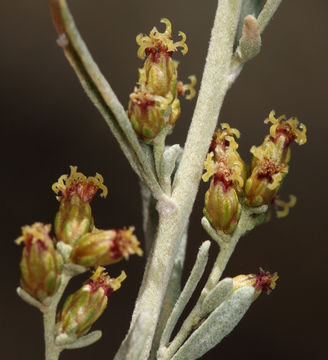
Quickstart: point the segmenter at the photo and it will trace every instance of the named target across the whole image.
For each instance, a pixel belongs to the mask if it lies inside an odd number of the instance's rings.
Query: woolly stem
[[[116,355],[115,360],[124,360],[133,331],[133,326],[137,318],[152,314],[152,321],[147,329],[147,334],[142,354],[140,356],[140,360],[144,360],[148,358],[167,286],[172,270],[176,253],[179,247],[179,241],[185,228],[191,212],[198,188],[203,167],[203,163],[206,156],[212,135],[215,129],[222,104],[229,85],[230,66],[236,30],[239,20],[242,0],[221,0],[218,5],[200,91],[193,118],[189,131],[180,165],[178,169],[173,187],[172,198],[168,199],[163,198],[157,205],[160,217],[158,231],[152,254],[148,261],[143,281],[136,304],[132,319],[130,330]]]
[[[60,300],[64,292],[66,287],[70,280],[72,276],[64,271],[61,278],[61,283],[59,288],[55,295],[50,299],[49,304],[46,305],[43,310],[44,333],[45,343],[45,360],[57,360],[63,348],[55,344],[56,324],[56,317],[57,307]]]

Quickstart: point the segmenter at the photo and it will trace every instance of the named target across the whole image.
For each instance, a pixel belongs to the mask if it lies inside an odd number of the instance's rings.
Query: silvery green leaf
[[[163,154],[163,156],[161,166],[160,176],[162,180],[162,185],[164,189],[165,192],[169,193],[171,189],[171,176],[175,168],[177,159],[179,155],[180,155],[182,150],[178,144],[174,145],[166,148]]]
[[[96,331],[94,331],[84,336],[83,336],[72,343],[68,344],[63,347],[66,349],[76,349],[85,347],[90,345],[94,343],[100,339],[102,335],[102,332],[98,330]]]
[[[226,336],[232,331],[242,318],[248,309],[252,302],[254,294],[254,287],[246,286],[235,291],[232,296],[220,305],[192,334],[172,358],[172,360],[194,360],[198,359],[219,343]]]
[[[208,253],[210,245],[210,241],[205,241],[201,246],[198,253],[196,261],[189,277],[179,298],[168,320],[165,328],[160,342],[162,347],[166,345],[170,339],[173,330],[179,318],[197,286],[199,281],[202,276],[206,266],[208,259]]]
[[[152,194],[148,187],[140,180],[140,187],[142,202],[143,225],[143,229],[145,241],[145,255],[149,254],[152,244],[153,240],[155,236],[158,224],[158,213],[156,209],[156,201],[152,195]]]
[[[221,246],[221,244],[225,242],[229,242],[231,240],[231,236],[227,235],[222,232],[220,233],[215,230],[217,229],[214,229],[208,220],[204,215],[201,220],[201,223],[205,231],[209,234],[211,238],[215,241]]]
[[[24,290],[20,287],[19,286],[16,290],[18,295],[27,303],[39,309],[42,311],[43,306],[41,302],[40,302],[29,294]]]
[[[203,301],[201,309],[201,313],[202,317],[206,316],[216,309],[219,305],[221,305],[232,292],[233,288],[233,282],[232,278],[225,278],[218,283],[207,295]]]
[[[140,145],[142,149],[145,160],[148,164],[150,167],[152,172],[155,173],[155,166],[153,152],[152,148],[150,145],[142,143],[140,143]]]

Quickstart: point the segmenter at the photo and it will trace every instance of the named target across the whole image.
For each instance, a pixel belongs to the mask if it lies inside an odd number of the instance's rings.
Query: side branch
[[[54,23],[59,36],[58,43],[62,48],[68,60],[75,71],[84,89],[91,100],[98,109],[105,119],[131,165],[135,171],[151,189],[155,197],[160,198],[162,193],[153,170],[147,160],[137,137],[121,104],[112,89],[94,61],[76,27],[72,16],[65,0],[49,0],[50,7]]]

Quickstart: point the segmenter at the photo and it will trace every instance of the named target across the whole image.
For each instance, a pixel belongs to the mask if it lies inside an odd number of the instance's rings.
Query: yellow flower
[[[220,178],[226,185],[234,186],[239,194],[242,191],[246,174],[246,168],[245,164],[237,151],[238,145],[233,136],[239,138],[241,133],[236,129],[230,128],[229,124],[225,123],[221,123],[221,129],[217,130],[213,137],[209,153],[204,163],[204,167],[206,171],[203,175],[202,179],[206,182],[215,174],[216,179]]]
[[[148,37],[148,35],[139,34],[136,39],[139,46],[138,55],[139,58],[143,59],[147,56],[151,54],[155,61],[160,54],[165,53],[170,55],[174,52],[180,47],[183,55],[187,54],[188,48],[185,42],[186,36],[183,32],[179,31],[179,36],[181,36],[181,40],[177,42],[173,42],[171,38],[172,30],[171,22],[168,19],[164,18],[160,21],[165,24],[166,28],[163,33],[159,32],[156,27],[153,28]]]
[[[75,245],[71,254],[71,260],[75,263],[87,267],[92,267],[102,265],[109,265],[117,262],[124,258],[128,260],[130,255],[136,254],[141,256],[143,252],[139,246],[139,242],[134,234],[133,235],[134,228],[130,227],[129,229],[117,230],[103,230],[95,229],[81,237],[80,238]]]
[[[120,276],[116,278],[112,278],[105,272],[103,267],[98,267],[94,273],[81,288],[67,298],[64,303],[62,308],[57,317],[56,328],[56,341],[57,345],[62,345],[71,343],[88,332],[96,320],[101,316],[107,305],[108,301],[108,297],[112,292],[117,290],[121,287],[121,283],[125,280],[126,276],[125,272],[122,272]]]
[[[167,99],[161,96],[154,95],[143,87],[141,88],[136,88],[134,92],[130,96],[129,107],[127,113],[133,128],[140,139],[147,143],[151,142],[161,131],[166,125],[171,123],[172,107]],[[176,118],[173,122],[174,125]]]
[[[52,185],[52,190],[57,194],[61,193],[62,195],[57,197],[58,200],[70,198],[74,195],[78,195],[81,200],[85,202],[89,202],[93,199],[96,194],[98,190],[102,190],[101,197],[106,197],[108,193],[108,189],[103,183],[104,179],[101,175],[97,173],[95,177],[87,177],[82,173],[77,171],[77,166],[70,166],[71,171],[70,176],[66,175],[61,175],[57,182]]]
[[[92,229],[94,221],[92,215],[90,203],[95,196],[98,190],[102,190],[101,196],[106,197],[108,192],[107,188],[103,183],[103,178],[99,173],[94,177],[88,177],[77,171],[77,166],[71,166],[71,171],[70,176],[66,175],[62,175],[52,186],[53,191],[57,194],[62,194],[56,198],[60,201],[60,208],[56,215],[55,220],[54,229],[57,241],[62,241],[73,246],[78,239]]]
[[[282,149],[280,145],[281,141],[279,140],[278,144],[276,144],[271,141],[266,141],[259,147],[253,146],[250,151],[254,156],[254,160],[252,166],[252,174],[257,176],[259,180],[265,179],[269,182],[267,186],[269,190],[273,190],[277,188],[280,184],[283,178],[288,172],[288,166],[281,162]]]
[[[272,142],[276,142],[281,135],[285,140],[284,147],[287,147],[293,140],[300,145],[305,144],[307,140],[306,133],[307,130],[305,125],[299,122],[296,117],[292,117],[287,120],[285,114],[275,119],[275,112],[272,110],[269,115],[269,118],[265,119],[265,123],[272,123],[272,126],[270,128],[270,134]]]
[[[270,204],[273,199],[276,195],[284,178],[287,174],[289,169],[288,164],[290,160],[290,150],[289,146],[294,139],[300,145],[306,144],[306,127],[293,117],[287,120],[284,115],[277,118],[276,119],[272,110],[264,123],[272,123],[270,130],[270,134],[266,136],[262,144],[258,147],[252,146],[250,151],[253,155],[250,177],[247,179],[245,187],[246,201],[250,206],[259,206],[265,204]]]
[[[22,234],[16,241],[17,244],[24,243],[25,246],[23,252],[20,264],[21,274],[21,285],[23,289],[35,298],[41,301],[45,300],[46,298],[54,295],[58,288],[61,280],[62,260],[60,256],[56,251],[53,240],[50,235],[51,225],[47,225],[42,223],[35,223],[32,225],[22,227]]]

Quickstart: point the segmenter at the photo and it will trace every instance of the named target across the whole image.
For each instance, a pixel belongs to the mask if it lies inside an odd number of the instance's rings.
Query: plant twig
[[[215,237],[214,240],[219,242],[220,250],[207,281],[195,306],[184,322],[176,336],[165,351],[165,355],[162,359],[170,359],[183,343],[200,321],[204,315],[203,306],[203,302],[211,291],[216,287],[229,260],[239,240],[249,228],[249,223],[252,219],[252,215],[264,212],[267,210],[267,206],[252,209],[244,206],[236,229],[231,236],[227,236],[223,241],[221,237]],[[210,235],[214,233],[215,229],[210,229],[210,225],[202,220],[202,224],[206,224],[205,230],[207,230]]]
[[[126,114],[123,107],[91,56],[76,27],[72,16],[65,0],[49,0],[51,10],[55,26],[59,35],[59,44],[63,49],[66,56],[79,78],[84,89],[91,100],[102,114],[118,142],[131,165],[136,172],[150,188],[156,198],[160,198],[162,193],[161,189],[148,161],[145,157],[142,148]]]
[[[130,329],[132,329],[137,318],[145,313],[151,312],[153,316],[151,326],[147,329],[148,335],[140,360],[147,359],[150,350],[165,292],[172,271],[175,255],[179,246],[180,239],[188,221],[197,192],[205,158],[218,117],[229,83],[230,65],[237,26],[239,19],[242,0],[221,0],[218,6],[203,77],[201,88],[180,165],[177,171],[173,187],[172,198],[176,208],[164,201],[159,203],[160,215],[158,232],[152,255],[149,259],[133,315]],[[124,359],[126,351],[124,343],[129,341],[133,331],[131,330],[128,334],[114,360]]]

